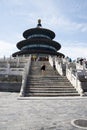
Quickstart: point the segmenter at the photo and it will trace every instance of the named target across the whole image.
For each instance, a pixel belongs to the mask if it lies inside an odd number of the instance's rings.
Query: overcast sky
[[[56,35],[55,39],[54,40],[58,41],[61,45],[62,46],[60,50],[59,51],[72,58],[75,59],[78,57],[83,57],[87,58],[87,0],[0,0],[0,57],[6,56],[7,57],[9,56],[16,51],[18,51],[18,49],[16,47],[17,42],[18,42],[25,39],[23,37],[22,35],[24,31],[30,28],[36,27],[37,23],[37,20],[40,19],[42,20],[42,26],[45,28],[47,28],[54,31]]]

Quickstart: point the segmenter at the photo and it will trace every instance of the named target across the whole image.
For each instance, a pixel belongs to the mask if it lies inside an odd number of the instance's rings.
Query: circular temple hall
[[[40,54],[46,55],[50,55],[64,57],[64,54],[63,54],[57,51],[60,50],[61,46],[60,43],[57,42],[53,40],[55,37],[55,33],[52,31],[48,29],[43,28],[41,24],[41,20],[39,18],[37,26],[34,28],[29,29],[25,31],[24,30],[23,37],[26,39],[24,40],[23,40],[17,43],[17,48],[21,51],[16,52],[13,54],[11,55],[14,57],[19,56],[32,54],[37,55],[42,55]]]

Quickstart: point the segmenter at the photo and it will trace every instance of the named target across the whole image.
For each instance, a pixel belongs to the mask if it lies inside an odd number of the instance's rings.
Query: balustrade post
[[[7,62],[7,73],[9,76],[10,70],[10,63]]]
[[[5,62],[6,58],[5,55],[3,59],[4,59]]]
[[[70,68],[70,79],[72,82],[72,68]]]
[[[20,63],[18,55],[17,58],[17,68],[19,65],[19,61]]]
[[[77,89],[78,87],[78,72],[76,70],[76,85],[75,85]]]
[[[67,77],[68,67],[68,63],[66,61],[66,75]]]
[[[83,60],[83,73],[85,76],[85,71],[86,67],[85,60]]]

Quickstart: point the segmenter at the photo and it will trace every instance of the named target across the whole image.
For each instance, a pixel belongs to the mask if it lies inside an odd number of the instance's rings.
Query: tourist
[[[55,61],[53,61],[53,69],[56,70]]]
[[[54,63],[53,65],[53,69],[56,70],[56,67]]]
[[[46,66],[44,62],[43,65],[42,64],[41,69],[42,73],[44,73],[46,69]]]

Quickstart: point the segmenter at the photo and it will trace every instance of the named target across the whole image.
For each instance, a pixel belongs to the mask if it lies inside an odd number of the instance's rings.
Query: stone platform
[[[18,93],[12,93],[0,92],[0,130],[81,130],[83,129],[79,128],[76,127],[71,124],[72,120],[77,119],[87,119],[87,97],[67,97],[49,98],[19,98],[18,99],[19,95]]]

